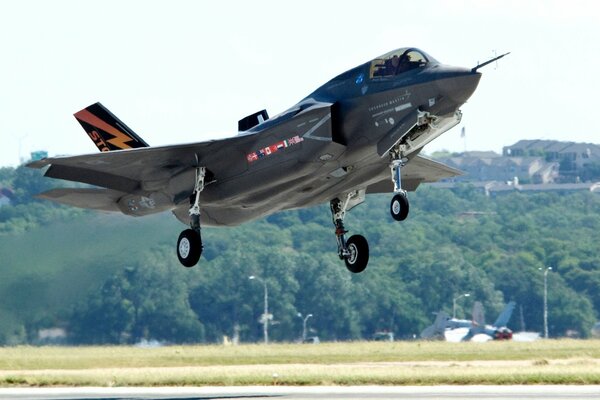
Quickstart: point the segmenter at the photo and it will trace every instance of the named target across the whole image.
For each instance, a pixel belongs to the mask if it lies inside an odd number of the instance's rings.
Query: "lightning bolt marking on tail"
[[[74,114],[76,118],[85,122],[95,127],[99,128],[115,137],[106,141],[120,149],[128,149],[132,147],[125,143],[134,140],[127,135],[99,118],[90,112],[86,108]]]

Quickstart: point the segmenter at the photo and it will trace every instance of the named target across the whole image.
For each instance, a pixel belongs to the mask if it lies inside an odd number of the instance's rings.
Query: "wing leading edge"
[[[402,168],[402,183],[403,189],[414,192],[421,183],[431,183],[457,176],[463,175],[462,171],[420,155],[417,155],[410,160],[406,166]],[[367,193],[389,193],[393,191],[393,186],[388,174],[388,176],[375,184],[368,186]]]

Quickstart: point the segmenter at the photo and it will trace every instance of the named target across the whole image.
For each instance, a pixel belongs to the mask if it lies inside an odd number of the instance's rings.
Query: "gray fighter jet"
[[[509,302],[492,325],[486,325],[485,320],[483,306],[481,302],[475,301],[473,308],[472,320],[463,320],[449,317],[445,312],[441,311],[437,313],[434,323],[423,330],[420,335],[421,339],[434,340],[446,340],[446,331],[463,328],[469,329],[466,335],[460,341],[467,341],[472,339],[476,334],[485,334],[496,340],[508,340],[512,338],[512,331],[506,326],[511,317],[516,304],[514,301]]]
[[[473,309],[473,318],[468,333],[460,341],[470,341],[475,335],[482,334],[488,335],[492,340],[510,340],[513,336],[513,332],[506,326],[511,317],[516,304],[514,301],[510,301],[505,307],[496,320],[492,325],[486,325],[483,308],[481,302],[475,302]],[[459,324],[454,326],[457,327],[462,326]]]
[[[239,120],[237,137],[197,143],[151,147],[127,126],[98,102],[74,115],[100,150],[99,154],[48,158],[28,164],[32,168],[47,168],[45,176],[89,184],[97,188],[56,189],[43,193],[39,197],[79,207],[142,216],[170,210],[182,222],[191,227],[182,232],[177,243],[177,255],[183,266],[190,267],[198,263],[203,247],[200,231],[201,224],[213,226],[233,226],[283,210],[298,209],[329,201],[339,255],[351,272],[358,273],[366,268],[369,257],[368,241],[360,234],[346,238],[344,219],[347,211],[364,201],[366,193],[393,193],[390,210],[393,219],[400,221],[407,217],[409,210],[407,191],[414,191],[420,184],[458,175],[459,171],[419,155],[424,146],[461,121],[460,107],[474,93],[481,75],[477,70],[501,56],[472,68],[446,66],[417,48],[401,48],[376,58],[339,75],[316,90],[291,108],[272,118],[263,110]]]

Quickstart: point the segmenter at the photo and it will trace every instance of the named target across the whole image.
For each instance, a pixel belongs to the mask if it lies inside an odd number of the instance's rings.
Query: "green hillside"
[[[310,332],[324,340],[368,339],[377,331],[390,330],[399,338],[411,338],[432,322],[434,311],[443,310],[452,314],[452,298],[468,291],[472,296],[459,300],[457,316],[468,317],[474,301],[483,301],[488,322],[492,322],[507,300],[517,301],[517,308],[508,326],[515,330],[542,331],[543,275],[539,268],[553,267],[548,276],[549,335],[561,337],[571,330],[586,338],[600,311],[600,195],[589,193],[553,194],[510,194],[489,198],[467,185],[453,191],[423,187],[411,195],[411,214],[406,221],[397,224],[389,215],[389,195],[373,196],[349,213],[345,223],[350,232],[367,236],[372,254],[368,269],[359,275],[350,274],[338,258],[328,206],[281,213],[234,228],[205,228],[202,234],[206,249],[198,266],[187,270],[179,265],[174,248],[177,235],[184,227],[168,213],[139,219],[84,211],[32,200],[32,194],[63,183],[41,178],[35,170],[4,168],[0,170],[0,186],[12,187],[16,195],[12,205],[0,207],[0,344],[38,343],[38,329],[56,327],[67,330],[69,343],[134,343],[147,338],[173,343],[217,342],[238,332],[242,341],[250,342],[262,340],[262,327],[259,322],[263,304],[263,286],[247,277],[254,274],[267,280],[271,309],[275,322],[269,332],[273,341],[293,341],[301,335],[302,322],[296,313],[313,314],[309,322]]]

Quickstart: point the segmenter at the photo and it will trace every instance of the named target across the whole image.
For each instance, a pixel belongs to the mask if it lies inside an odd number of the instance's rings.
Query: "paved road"
[[[448,386],[404,387],[376,386],[348,387],[253,387],[153,388],[30,388],[0,389],[0,399],[5,400],[156,400],[199,400],[240,399],[265,400],[280,399],[284,400],[345,399],[361,400],[390,399],[417,400],[436,399],[492,399],[496,400],[511,399],[576,399],[580,400],[591,399],[600,399],[600,385],[594,386]]]

